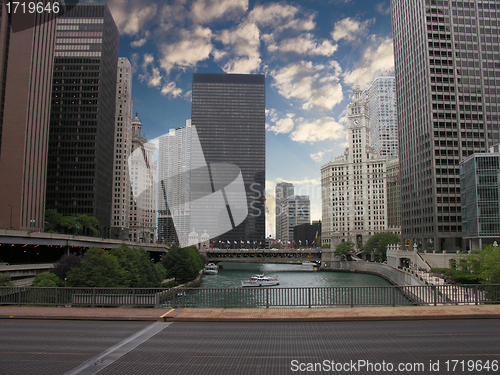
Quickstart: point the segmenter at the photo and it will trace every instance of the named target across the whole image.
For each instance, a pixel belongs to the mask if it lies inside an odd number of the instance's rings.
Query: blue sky
[[[149,140],[168,133],[169,129],[184,126],[191,115],[192,72],[266,74],[266,193],[270,213],[267,225],[267,235],[274,234],[274,186],[279,181],[294,182],[296,194],[310,195],[312,220],[321,219],[320,169],[322,165],[344,152],[347,125],[344,113],[355,86],[365,89],[377,72],[392,70],[394,65],[389,0],[313,0],[289,1],[217,0],[108,0],[108,4],[121,33],[119,56],[130,58],[134,69],[133,90],[134,112],[138,112],[143,125],[143,133]]]

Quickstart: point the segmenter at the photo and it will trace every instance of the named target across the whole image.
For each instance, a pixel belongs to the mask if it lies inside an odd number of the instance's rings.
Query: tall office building
[[[192,125],[196,127],[205,158],[207,163],[231,163],[240,168],[244,182],[247,200],[248,214],[245,220],[239,225],[232,224],[233,229],[218,237],[219,240],[242,241],[265,241],[265,208],[264,204],[265,172],[265,77],[261,75],[223,74],[193,74],[192,108]]]
[[[133,107],[132,98],[132,68],[130,62],[127,58],[120,57],[118,60],[116,91],[115,137],[114,158],[114,183],[120,183],[120,186],[113,186],[113,210],[110,224],[121,240],[129,239],[130,217],[130,191],[131,193],[129,173],[127,166],[127,161],[132,149],[132,111]]]
[[[129,216],[130,232],[130,240],[134,242],[142,242],[151,243],[156,242],[156,200],[157,166],[154,155],[156,148],[154,144],[147,141],[141,134],[142,126],[140,119],[136,116],[132,121],[132,149],[127,161],[127,165],[130,181],[130,212]]]
[[[292,195],[284,199],[281,204],[281,210],[282,214],[280,215],[281,221],[281,231],[280,238],[283,244],[294,241],[294,227],[304,224],[310,224],[310,201],[309,196]]]
[[[284,200],[288,197],[294,194],[294,187],[292,183],[283,182],[276,184],[275,193],[275,224],[276,230],[275,235],[277,240],[281,239],[281,205]]]
[[[391,160],[387,163],[387,176],[386,180],[387,192],[387,225],[389,230],[401,234],[401,209],[400,176],[399,157]]]
[[[345,239],[353,242],[359,247],[367,241],[370,236],[376,233],[386,231],[387,227],[387,219],[386,158],[380,156],[370,145],[368,109],[364,97],[359,89],[357,89],[347,111],[349,135],[349,147],[345,149],[344,155],[338,157],[333,161],[321,167],[322,207],[322,244],[329,244],[332,248]]]
[[[50,122],[46,207],[54,209],[64,215],[85,214],[96,217],[107,233],[111,221],[113,205],[113,187],[122,187],[122,181],[113,181],[113,153],[114,149],[116,90],[119,32],[107,5],[91,3],[80,3],[67,13],[57,19],[57,26]]]
[[[375,149],[379,156],[383,156],[388,161],[398,156],[398,132],[396,102],[396,94],[395,77],[392,75],[379,73],[364,92],[368,108],[368,115],[370,119],[370,138],[371,146]]]
[[[498,49],[500,27],[498,23],[500,6],[497,1],[473,0],[465,1],[395,0],[391,2],[392,12],[397,92],[401,176],[402,222],[402,238],[415,240],[419,249],[441,251],[463,248],[462,239],[459,166],[461,160],[477,152],[487,152],[489,146],[499,141],[500,135],[498,100],[500,96],[500,55]]]
[[[44,228],[44,210],[48,138],[49,134],[50,96],[51,91],[56,25],[53,14],[48,13],[25,15],[20,14],[8,16],[5,1],[0,6],[0,193],[0,228],[38,231]],[[13,32],[21,24],[27,28]]]

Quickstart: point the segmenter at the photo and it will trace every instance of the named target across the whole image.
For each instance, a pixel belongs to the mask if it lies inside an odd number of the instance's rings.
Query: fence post
[[[96,289],[94,286],[93,290],[92,303],[92,307],[95,307],[96,303]]]
[[[308,306],[310,309],[312,305],[311,296],[311,287],[309,287],[308,290]]]
[[[223,303],[224,307],[225,309],[226,307],[226,295],[227,289],[224,289]]]
[[[19,305],[23,304],[21,302],[21,287],[18,287],[18,301]]]
[[[266,308],[269,308],[269,288],[267,288],[265,289],[266,293]]]
[[[478,286],[476,283],[475,288],[475,305],[478,305]]]
[[[133,288],[132,291],[132,303],[133,307],[136,307],[136,301],[135,288]]]
[[[354,291],[353,287],[350,287],[350,293],[351,307],[354,307]]]
[[[434,292],[434,306],[437,306],[437,286],[435,285],[433,286]]]
[[[55,289],[55,303],[56,307],[58,305],[58,301],[59,289],[57,286]]]
[[[392,288],[393,293],[392,294],[392,306],[395,307],[396,301],[395,302],[396,298],[396,288],[398,287],[394,286]]]

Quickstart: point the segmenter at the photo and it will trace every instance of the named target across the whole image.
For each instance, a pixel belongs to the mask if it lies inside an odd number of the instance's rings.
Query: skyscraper
[[[276,220],[275,224],[276,230],[275,235],[277,240],[281,239],[281,216],[282,210],[281,206],[283,201],[288,197],[294,194],[294,187],[292,183],[283,182],[276,184],[275,193],[275,216]]]
[[[375,149],[379,156],[385,157],[388,161],[398,156],[398,132],[396,102],[396,96],[395,77],[392,75],[379,73],[364,92],[368,108],[368,115],[370,119],[370,138],[371,146]]]
[[[0,228],[38,231],[44,228],[44,211],[47,152],[49,132],[50,99],[56,26],[53,14],[47,13],[28,15],[8,15],[5,6],[6,2],[1,2],[0,7],[0,191]],[[17,22],[30,23],[31,27],[13,32]]]
[[[361,91],[357,89],[347,111],[349,135],[349,147],[345,149],[344,155],[338,157],[333,161],[321,167],[322,209],[322,244],[330,244],[332,249],[344,239],[355,242],[358,247],[365,243],[371,235],[387,230],[387,209],[386,158],[380,156],[370,145],[369,121],[367,104]]]
[[[57,28],[53,80],[47,175],[46,207],[55,209],[63,215],[85,214],[96,217],[102,226],[109,227],[111,220],[113,189],[122,187],[122,181],[113,181],[113,158],[115,127],[116,86],[119,33],[107,4],[81,3],[57,20]]]
[[[462,239],[459,164],[461,160],[477,152],[487,152],[489,146],[499,141],[500,135],[498,99],[500,95],[500,55],[498,49],[500,28],[498,24],[500,5],[497,1],[475,0],[465,1],[395,0],[391,2],[392,9],[397,95],[401,176],[402,224],[402,238],[416,241],[418,248],[439,251],[463,248]]]
[[[265,237],[265,210],[263,197],[265,184],[265,77],[261,75],[223,74],[193,74],[192,108],[192,125],[196,127],[205,158],[207,163],[231,163],[240,168],[243,177],[247,199],[248,215],[244,221],[225,234],[218,237],[219,240],[242,241],[263,241]]]
[[[310,201],[309,196],[292,195],[284,199],[281,204],[281,208],[282,214],[280,215],[281,223],[281,232],[280,239],[285,243],[292,242],[294,239],[294,227],[303,224],[310,224]]]
[[[118,64],[116,86],[115,142],[114,153],[114,182],[120,182],[120,186],[113,187],[113,209],[111,222],[111,226],[118,234],[118,238],[123,239],[129,239],[130,217],[130,175],[127,166],[127,161],[132,149],[132,111],[133,107],[132,98],[132,68],[130,62],[127,58],[119,57]]]

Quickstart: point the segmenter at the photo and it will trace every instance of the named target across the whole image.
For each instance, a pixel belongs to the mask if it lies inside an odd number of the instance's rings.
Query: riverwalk
[[[140,321],[163,322],[306,322],[369,321],[404,321],[427,320],[480,319],[500,319],[500,305],[447,305],[445,306],[407,306],[385,307],[353,307],[313,308],[235,308],[231,309],[215,308],[184,308],[180,309],[160,308],[91,308],[69,307],[19,306],[0,306],[0,319],[72,320],[105,321]]]

